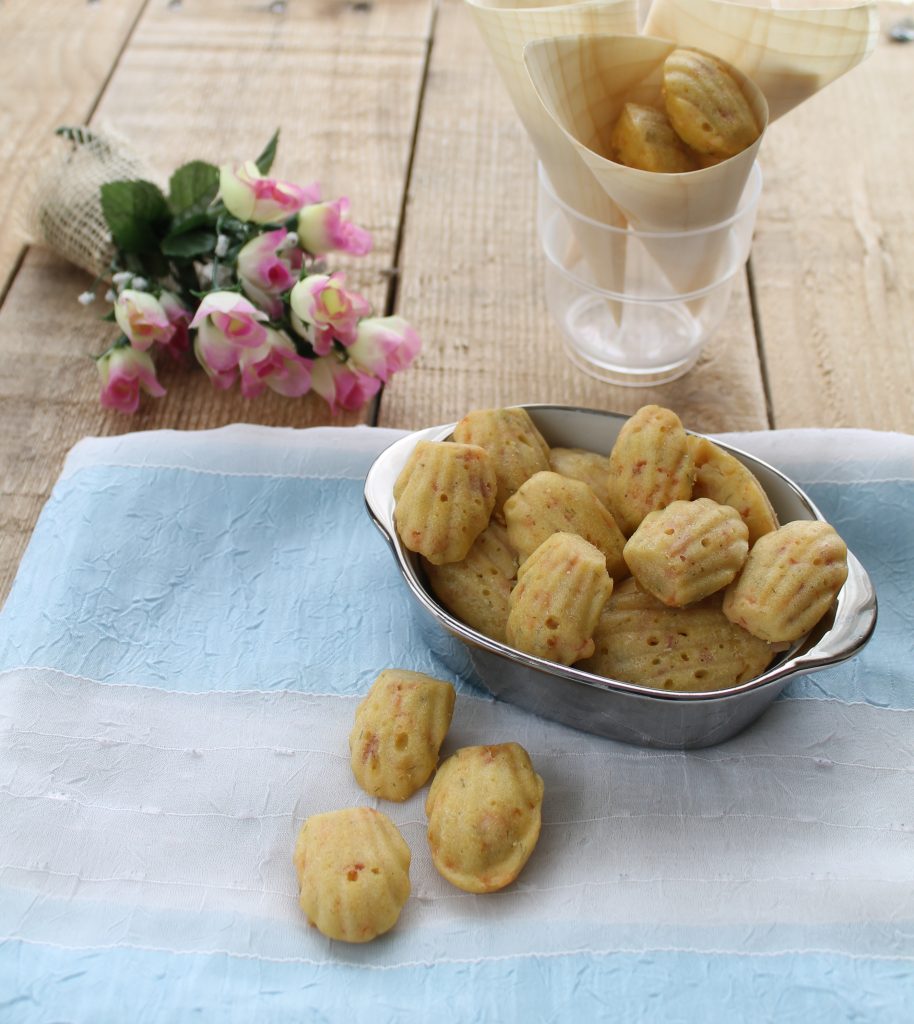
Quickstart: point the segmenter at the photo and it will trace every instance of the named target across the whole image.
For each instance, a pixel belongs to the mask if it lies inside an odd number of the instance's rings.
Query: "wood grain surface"
[[[355,219],[373,232],[375,249],[363,260],[333,261],[380,311],[385,309],[428,42],[429,4],[426,0],[393,0],[382,5],[338,2],[291,4],[276,14],[268,3],[240,6],[227,0],[200,0],[177,7],[149,3],[105,88],[93,121],[126,134],[139,154],[164,173],[194,156],[216,162],[254,157],[278,125],[283,129],[275,173],[301,183],[320,180],[327,194],[349,194]],[[71,446],[81,437],[157,428],[200,429],[240,421],[302,427],[329,422],[348,424],[364,421],[371,409],[330,418],[326,404],[316,395],[293,401],[269,392],[254,401],[213,389],[203,373],[164,369],[160,377],[169,394],[159,401],[145,399],[139,413],[131,418],[99,407],[97,376],[90,357],[104,350],[114,335],[110,324],[100,323],[95,307],[83,308],[75,301],[90,279],[45,251],[30,250],[0,309],[0,565],[0,599],[5,596],[37,516]],[[50,18],[45,27],[51,34],[67,29]]]
[[[849,426],[914,432],[914,292],[911,269],[914,264],[914,166],[908,97],[914,78],[914,47],[881,42],[871,59],[770,127],[761,158],[766,178],[753,252],[754,277],[774,426]],[[904,11],[896,7],[889,17],[899,18]]]
[[[699,430],[764,429],[768,424],[746,285],[740,278],[725,322],[690,375],[663,387],[631,389],[600,383],[575,368],[564,356],[559,328],[550,320],[543,294],[544,266],[536,235],[536,159],[468,11],[459,0],[444,0],[439,9],[406,214],[399,298],[400,313],[420,325],[426,345],[418,362],[386,388],[379,407],[381,425],[416,427],[458,418],[468,409],[526,402],[551,402],[631,412],[649,401],[674,407],[687,425]]]
[[[146,0],[124,0],[116,4],[87,4],[85,0],[5,0],[0,7],[0,160],[5,187],[0,192],[0,296],[5,292],[26,243],[21,227],[32,169],[49,147],[53,130],[63,124],[84,122],[91,113]]]
[[[410,428],[453,419],[470,408],[518,402],[567,403],[628,412],[651,400],[673,407],[690,427],[708,431],[796,426],[853,426],[914,432],[914,277],[909,273],[914,235],[914,163],[904,106],[914,70],[914,48],[881,42],[873,58],[772,127],[761,151],[765,182],[749,277],[740,275],[725,322],[690,375],[673,384],[644,390],[612,387],[585,376],[568,362],[543,297],[543,262],[535,232],[535,157],[462,0],[247,0],[119,0],[1,0],[0,5],[0,158],[6,178],[0,201],[0,598],[5,596],[31,530],[69,448],[82,436],[158,428],[200,429],[237,421],[299,426],[365,421]],[[214,161],[253,157],[277,125],[283,129],[276,174],[302,182],[321,179],[328,194],[350,195],[355,219],[374,233],[375,251],[364,260],[334,261],[381,312],[400,312],[420,329],[426,346],[414,367],[394,379],[376,406],[332,420],[321,399],[287,400],[271,394],[251,402],[212,390],[203,374],[161,370],[168,395],[129,418],[100,409],[92,357],[107,346],[113,330],[74,301],[89,279],[46,251],[23,250],[14,215],[22,178],[57,124],[87,118],[120,131],[163,177],[181,161],[197,156]],[[888,21],[905,11],[885,8]]]

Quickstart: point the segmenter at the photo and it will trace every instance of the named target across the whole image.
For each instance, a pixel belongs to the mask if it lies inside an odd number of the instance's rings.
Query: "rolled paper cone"
[[[632,226],[644,232],[680,232],[703,228],[725,221],[736,212],[767,124],[767,104],[760,90],[740,72],[733,71],[754,113],[760,130],[757,140],[739,154],[710,167],[682,173],[658,173],[629,167],[609,159],[609,142],[613,127],[626,101],[660,106],[663,62],[677,45],[666,40],[642,36],[579,36],[537,40],[525,47],[526,66],[541,102],[607,194],[621,209]],[[694,292],[718,282],[729,251],[726,231],[684,237],[678,241],[673,256],[666,240],[653,243],[642,235],[641,242],[679,294]]]
[[[524,46],[531,40],[558,35],[633,32],[637,30],[638,0],[620,0],[563,2],[559,0],[466,0],[517,112],[557,195],[569,206],[594,221],[619,227],[626,226],[623,214],[601,186],[561,130],[544,109],[532,85],[524,64]],[[624,237],[577,221],[573,230],[596,284],[607,291],[620,291],[620,275],[624,275]],[[609,301],[610,311],[617,321],[621,311],[619,304]]]
[[[766,97],[772,122],[863,61],[874,50],[879,34],[879,18],[876,3],[812,2],[805,0],[653,0],[644,29],[645,34],[673,40],[680,46],[704,50],[732,65],[753,81]]]

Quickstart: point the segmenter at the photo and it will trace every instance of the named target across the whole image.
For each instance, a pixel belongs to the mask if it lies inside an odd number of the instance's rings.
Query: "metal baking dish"
[[[699,748],[723,742],[741,731],[765,710],[791,678],[831,666],[855,655],[867,642],[876,624],[877,606],[875,590],[866,571],[850,552],[848,558],[848,577],[832,609],[812,632],[777,657],[765,673],[746,683],[728,689],[695,693],[660,691],[548,662],[498,643],[460,622],[439,604],[426,583],[418,557],[402,545],[395,531],[393,485],[413,448],[421,440],[445,440],[451,436],[455,423],[417,431],[394,443],[377,458],[366,477],[365,498],[369,512],[390,545],[404,580],[421,606],[447,631],[464,642],[484,684],[494,696],[574,728],[637,745],[672,749]],[[546,405],[526,405],[526,409],[550,445],[581,448],[608,454],[626,417],[606,412]],[[803,490],[773,467],[729,445],[717,443],[749,467],[764,487],[781,521],[824,518]]]

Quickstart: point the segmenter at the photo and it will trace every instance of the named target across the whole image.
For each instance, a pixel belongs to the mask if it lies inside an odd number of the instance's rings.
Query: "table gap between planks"
[[[283,127],[276,173],[301,182],[320,179],[329,193],[350,195],[356,218],[375,234],[375,252],[362,261],[336,261],[379,310],[400,312],[418,326],[426,343],[418,363],[386,388],[376,408],[331,420],[321,399],[288,400],[269,394],[253,402],[213,390],[202,375],[162,371],[169,395],[129,419],[100,409],[90,356],[104,349],[111,328],[74,301],[89,279],[49,253],[24,247],[11,225],[13,186],[0,192],[6,230],[0,242],[0,284],[6,283],[0,317],[0,599],[5,596],[29,534],[70,446],[82,436],[153,428],[200,429],[237,421],[297,426],[368,421],[407,429],[455,418],[471,407],[541,401],[632,411],[649,400],[669,405],[694,429],[710,431],[791,426],[858,426],[913,431],[912,285],[905,277],[914,237],[914,163],[898,112],[914,53],[883,42],[870,61],[771,128],[761,150],[765,184],[752,260],[752,293],[741,274],[724,324],[688,377],[664,387],[641,390],[604,386],[569,366],[545,308],[535,221],[534,157],[462,0],[294,0],[285,5],[206,0],[87,3],[83,0],[7,0],[0,9],[0,93],[10,98],[0,147],[8,183],[20,181],[59,123],[109,124],[128,137],[160,178],[185,159],[242,159],[258,151],[275,126]]]

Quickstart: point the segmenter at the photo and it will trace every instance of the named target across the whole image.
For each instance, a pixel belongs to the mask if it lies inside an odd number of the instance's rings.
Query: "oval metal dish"
[[[365,500],[370,514],[386,538],[405,581],[417,601],[443,628],[466,644],[482,681],[494,696],[574,728],[637,745],[671,749],[698,748],[723,742],[741,731],[767,708],[792,677],[828,667],[854,656],[873,633],[877,612],[876,592],[862,564],[849,552],[847,580],[830,612],[813,631],[774,661],[765,673],[744,684],[727,689],[700,693],[663,691],[601,677],[524,654],[471,629],[442,608],[427,586],[418,557],[401,545],[394,526],[393,485],[413,448],[421,440],[449,439],[455,423],[420,430],[395,442],[377,458],[366,477]],[[550,445],[582,448],[608,454],[626,417],[606,412],[546,405],[526,405],[526,409]],[[773,467],[744,452],[718,441],[714,442],[748,465],[765,489],[781,521],[824,518],[803,490]]]

